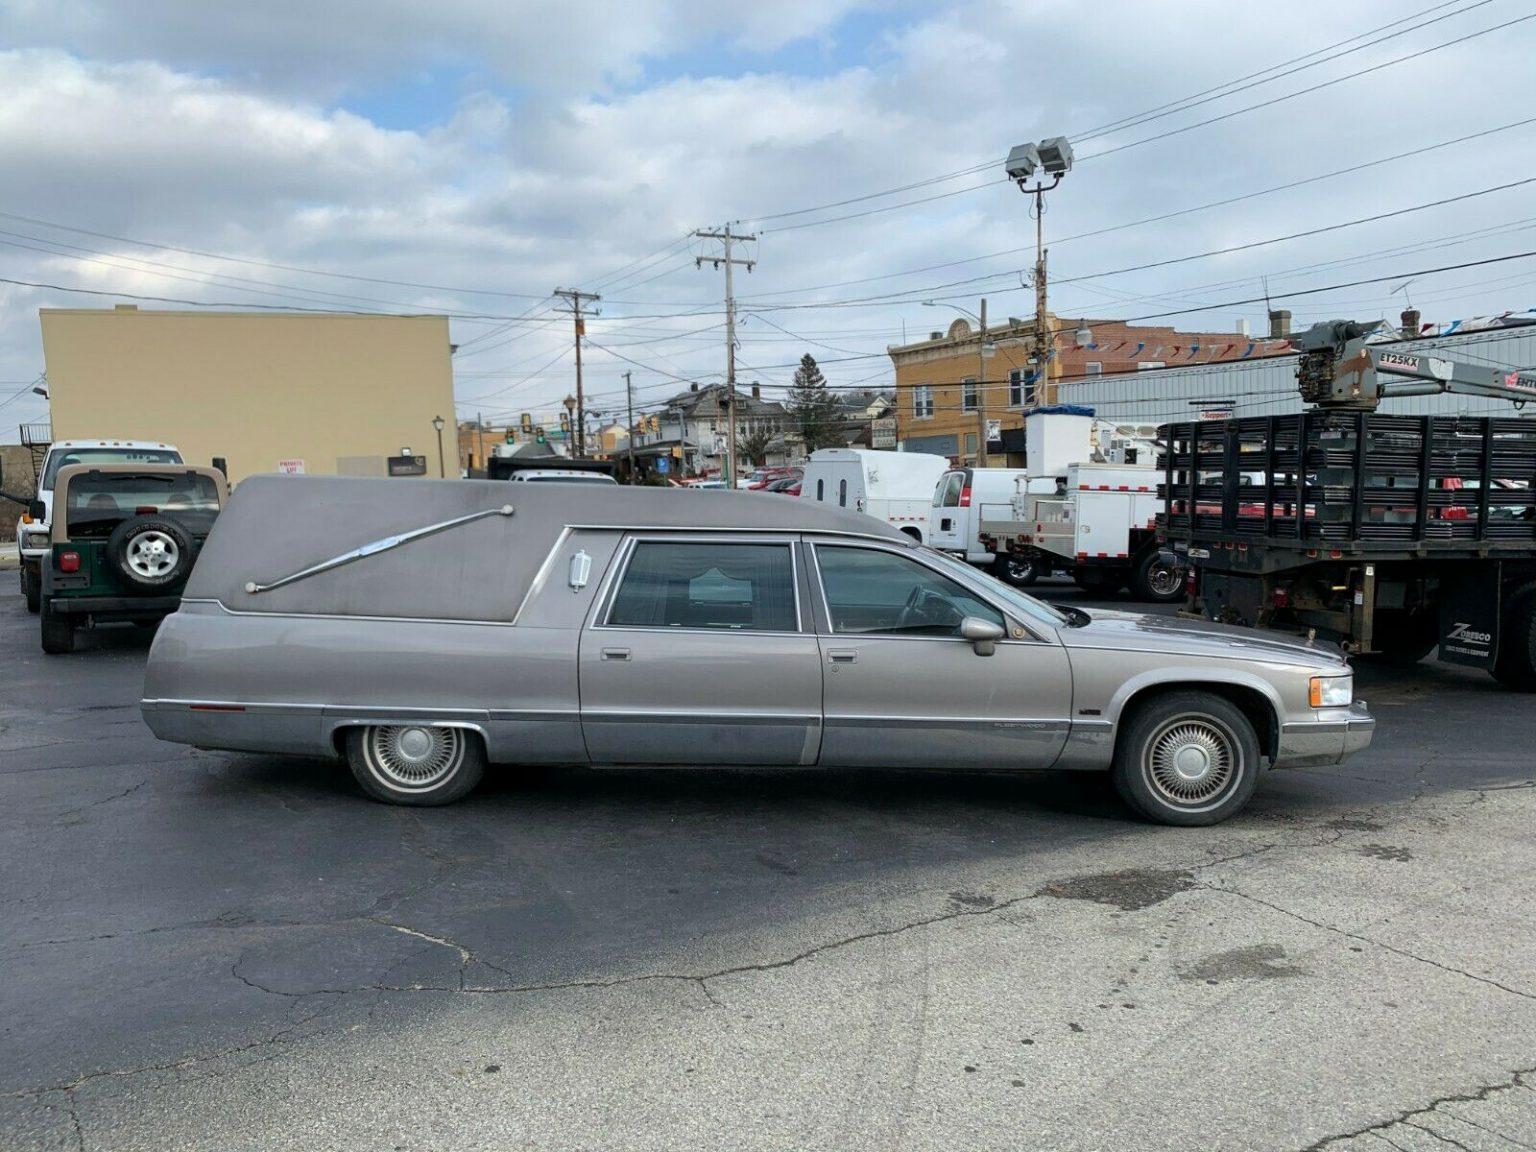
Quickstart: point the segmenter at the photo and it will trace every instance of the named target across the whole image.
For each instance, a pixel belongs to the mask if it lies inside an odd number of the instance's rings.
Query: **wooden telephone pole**
[[[585,456],[585,413],[581,351],[584,332],[585,303],[600,301],[601,297],[593,293],[587,293],[574,289],[557,289],[551,294],[564,298],[569,306],[560,310],[569,312],[573,317],[575,348],[576,402],[574,417],[574,456],[579,457]]]
[[[727,370],[726,385],[727,407],[727,450],[723,477],[728,487],[734,489],[736,478],[736,442],[735,341],[735,305],[732,273],[734,264],[742,264],[750,272],[756,261],[732,257],[732,246],[735,241],[756,241],[756,235],[734,234],[728,224],[722,231],[699,230],[693,234],[700,239],[717,239],[723,242],[723,257],[696,257],[696,267],[700,267],[708,259],[717,269],[724,266],[727,340]]]

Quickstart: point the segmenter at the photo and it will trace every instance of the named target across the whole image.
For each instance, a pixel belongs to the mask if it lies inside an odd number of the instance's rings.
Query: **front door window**
[[[978,617],[1005,628],[1004,618],[997,610],[964,587],[909,558],[884,550],[822,545],[815,550],[833,633],[948,637],[957,635],[960,622],[967,617]]]

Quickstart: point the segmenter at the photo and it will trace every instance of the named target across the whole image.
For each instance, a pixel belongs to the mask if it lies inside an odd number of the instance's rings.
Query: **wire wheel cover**
[[[1212,806],[1236,783],[1242,773],[1241,752],[1235,739],[1222,724],[1206,717],[1181,717],[1166,723],[1147,744],[1144,759],[1145,776],[1160,800],[1178,807],[1203,808]]]
[[[414,725],[410,726],[387,726],[371,728],[365,740],[365,747],[371,767],[384,782],[397,790],[418,791],[433,787],[452,775],[463,758],[463,735],[459,729]]]
[[[137,535],[129,542],[125,551],[125,560],[131,570],[139,576],[150,579],[158,579],[167,575],[174,570],[180,559],[180,550],[175,540],[168,534],[154,529]]]

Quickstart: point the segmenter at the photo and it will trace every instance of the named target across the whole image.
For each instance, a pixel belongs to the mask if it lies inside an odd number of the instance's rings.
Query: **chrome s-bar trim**
[[[390,550],[412,541],[490,516],[513,516],[514,506],[507,504],[495,509],[484,510],[379,539],[332,558],[265,584],[253,581],[245,583],[244,590],[249,594],[256,594],[282,587],[311,576],[335,569],[360,559]]]

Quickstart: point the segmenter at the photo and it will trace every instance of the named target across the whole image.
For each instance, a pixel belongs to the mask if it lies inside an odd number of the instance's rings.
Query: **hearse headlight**
[[[1353,701],[1353,679],[1352,674],[1337,676],[1314,676],[1309,681],[1309,700],[1311,708],[1338,707],[1348,707]]]

